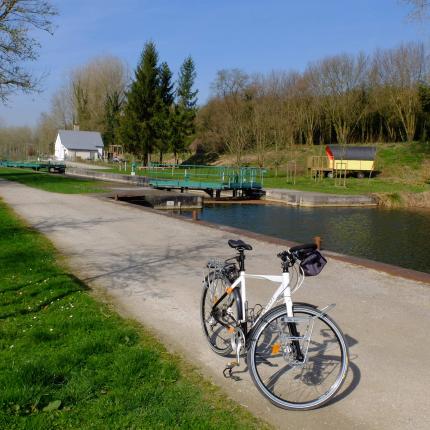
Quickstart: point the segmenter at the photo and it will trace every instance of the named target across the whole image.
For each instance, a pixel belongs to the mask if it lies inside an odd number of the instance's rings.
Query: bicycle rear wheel
[[[345,379],[348,368],[348,348],[342,332],[334,322],[326,315],[322,314],[319,310],[308,305],[294,305],[294,322],[297,328],[301,352],[305,355],[304,361],[298,361],[291,332],[291,318],[288,318],[285,306],[280,306],[275,308],[262,318],[253,331],[250,347],[248,351],[248,363],[252,379],[261,393],[277,406],[285,409],[300,410],[305,410],[317,408],[328,402],[338,391]]]
[[[205,279],[201,302],[201,320],[203,331],[211,349],[218,354],[224,356],[230,354],[232,350],[231,339],[231,334],[228,330],[228,326],[234,325],[238,318],[239,313],[238,304],[240,300],[238,297],[239,292],[236,290],[231,294],[225,296],[215,309],[212,309],[224,294],[226,290],[231,284],[226,276],[218,272],[211,272]]]

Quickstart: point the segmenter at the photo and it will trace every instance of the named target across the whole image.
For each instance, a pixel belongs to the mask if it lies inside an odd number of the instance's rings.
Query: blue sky
[[[310,0],[306,1],[284,0],[58,0],[53,2],[61,13],[54,20],[57,27],[54,36],[36,34],[42,45],[39,61],[29,66],[38,74],[47,74],[43,84],[44,92],[34,95],[20,95],[12,97],[7,106],[0,106],[0,124],[5,125],[35,125],[41,112],[49,110],[50,100],[53,93],[65,80],[70,70],[99,55],[112,54],[121,58],[134,70],[145,42],[151,39],[155,42],[162,61],[166,61],[176,74],[184,58],[190,54],[196,62],[198,76],[199,102],[204,104],[210,93],[210,85],[217,71],[223,68],[240,68],[250,73],[292,69],[302,71],[309,62],[330,55],[344,52],[353,53],[363,51],[370,53],[376,48],[393,47],[402,42],[417,40],[428,42],[430,24],[409,23],[406,18],[408,8],[398,0]]]

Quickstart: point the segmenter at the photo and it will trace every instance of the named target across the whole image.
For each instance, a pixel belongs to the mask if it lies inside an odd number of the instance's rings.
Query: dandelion
[[[72,318],[73,316],[74,315],[70,315],[69,318]]]
[[[55,329],[52,328],[50,328],[50,332],[51,332]]]

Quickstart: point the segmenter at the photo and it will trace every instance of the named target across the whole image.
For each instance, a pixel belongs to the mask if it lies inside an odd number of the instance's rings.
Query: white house
[[[101,159],[103,155],[103,141],[99,132],[85,131],[79,131],[59,130],[55,143],[55,159],[63,161],[66,160],[75,160],[79,158],[85,160],[94,160]]]

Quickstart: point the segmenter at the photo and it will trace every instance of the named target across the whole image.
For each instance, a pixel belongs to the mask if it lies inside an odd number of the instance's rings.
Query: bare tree
[[[13,160],[27,159],[29,157],[37,155],[37,149],[35,143],[34,135],[32,129],[29,127],[4,127],[0,129],[0,158],[3,158]]]
[[[265,165],[268,149],[275,149],[277,159],[282,159],[281,154],[292,153],[294,145],[303,143],[312,144],[336,140],[342,144],[353,142],[410,141],[417,137],[419,129],[423,136],[430,135],[429,104],[423,94],[430,94],[430,76],[427,63],[429,58],[421,43],[414,43],[387,50],[376,51],[371,58],[361,54],[353,56],[346,54],[325,58],[318,62],[310,64],[304,73],[278,71],[250,77],[240,70],[220,71],[213,85],[214,96],[199,112],[199,137],[204,144],[210,142],[211,148],[224,149],[235,155],[239,164],[245,150],[252,150],[257,156],[259,165]]]
[[[225,119],[220,125],[220,131],[226,146],[230,153],[236,157],[236,163],[238,166],[242,164],[243,153],[249,141],[250,129],[250,115],[251,111],[250,98],[247,89],[249,82],[249,76],[236,68],[231,70],[222,70],[217,73],[217,77],[212,85],[212,89],[217,97],[222,99],[225,107]]]
[[[312,87],[312,79],[309,73],[304,73],[296,82],[294,89],[295,93],[294,97],[296,108],[295,108],[298,120],[300,133],[303,133],[305,140],[308,145],[313,145],[314,141],[314,134],[320,119],[320,102],[314,93]]]
[[[430,5],[430,1],[428,0],[401,0],[403,4],[404,3],[409,4],[412,8],[410,13],[409,14],[409,18],[412,20],[422,20],[427,17],[428,12]]]
[[[104,56],[93,59],[87,64],[74,70],[71,74],[69,86],[68,90],[72,101],[74,118],[74,122],[78,123],[81,129],[90,130],[105,131],[105,114],[106,100],[114,95],[121,99],[124,94],[128,80],[128,73],[127,69],[122,61],[116,57],[112,56]]]
[[[424,54],[424,48],[422,44],[410,43],[391,50],[379,51],[375,54],[374,61],[374,68],[379,79],[378,83],[379,91],[391,104],[394,109],[396,116],[402,125],[404,140],[412,141],[416,132],[418,116],[420,111],[420,102],[418,94],[418,84],[426,77],[426,58]]]
[[[271,98],[263,93],[264,89],[255,85],[254,88],[254,92],[251,103],[250,120],[250,131],[252,134],[253,141],[255,145],[255,149],[257,156],[257,161],[260,167],[263,167],[265,163],[266,154],[270,145],[272,140],[271,119],[273,114],[271,111]]]
[[[356,57],[345,54],[336,56],[329,57],[319,62],[309,66],[307,72],[311,80],[314,91],[320,98],[325,113],[332,123],[336,133],[339,143],[347,143],[350,135],[353,130],[358,124],[365,112],[366,107],[365,98],[365,87],[367,79],[368,65],[367,57],[362,53]]]
[[[41,79],[35,76],[25,66],[26,62],[37,60],[40,45],[32,35],[34,29],[48,32],[52,34],[53,30],[52,23],[52,17],[57,13],[50,1],[36,0],[0,0],[0,98],[3,103],[7,102],[9,96],[17,91],[31,92],[37,90]]]

